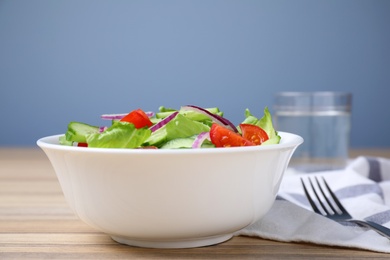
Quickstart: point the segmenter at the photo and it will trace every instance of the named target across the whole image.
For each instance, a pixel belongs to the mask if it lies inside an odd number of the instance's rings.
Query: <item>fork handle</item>
[[[383,226],[374,222],[370,221],[364,221],[352,219],[347,221],[353,222],[358,224],[369,228],[375,231],[381,235],[390,239],[390,229]]]

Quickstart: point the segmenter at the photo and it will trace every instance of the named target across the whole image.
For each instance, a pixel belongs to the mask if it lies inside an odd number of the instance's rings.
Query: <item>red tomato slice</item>
[[[77,146],[80,147],[88,147],[88,144],[86,143],[77,143]]]
[[[251,146],[255,145],[255,144],[248,140],[242,137],[240,134],[236,133],[229,129],[220,125],[213,123],[211,128],[210,131],[210,138],[212,143],[217,147],[230,147],[247,146]]]
[[[240,124],[239,126],[241,130],[243,138],[244,138],[252,142],[257,145],[259,145],[269,139],[268,135],[263,129],[258,126],[250,124]]]
[[[145,126],[149,127],[153,125],[153,124],[149,118],[143,110],[139,109],[132,111],[120,120],[120,121],[125,122],[133,123],[138,130],[138,128],[147,127]]]

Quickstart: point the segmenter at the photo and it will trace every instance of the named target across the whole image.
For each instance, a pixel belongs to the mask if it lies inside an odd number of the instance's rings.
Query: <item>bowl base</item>
[[[132,246],[150,248],[192,248],[199,247],[208,246],[224,242],[232,238],[233,234],[229,234],[225,235],[209,237],[206,237],[194,239],[182,240],[168,240],[166,241],[162,240],[156,241],[136,240],[118,236],[110,236],[113,240],[119,243],[128,245]]]

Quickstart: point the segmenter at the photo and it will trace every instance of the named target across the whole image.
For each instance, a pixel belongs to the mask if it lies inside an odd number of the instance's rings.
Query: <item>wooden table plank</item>
[[[302,243],[287,243],[248,237],[235,237],[224,243],[213,246],[189,249],[153,249],[132,247],[116,243],[109,236],[90,227],[78,219],[67,205],[51,165],[43,152],[35,148],[0,148],[0,259],[285,259],[323,259],[327,258],[342,259],[348,258],[355,259],[388,259],[390,255],[361,250],[331,247]],[[390,158],[390,149],[384,150],[364,150],[355,152],[355,157],[359,155],[381,156]]]

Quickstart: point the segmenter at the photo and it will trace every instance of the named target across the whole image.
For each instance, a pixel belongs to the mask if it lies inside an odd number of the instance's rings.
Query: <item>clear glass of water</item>
[[[352,94],[343,92],[280,92],[275,95],[274,111],[275,125],[277,131],[289,132],[300,135],[304,138],[304,142],[295,152],[290,162],[289,167],[299,172],[312,172],[341,169],[345,167],[349,156],[349,149],[351,125],[351,116]]]

